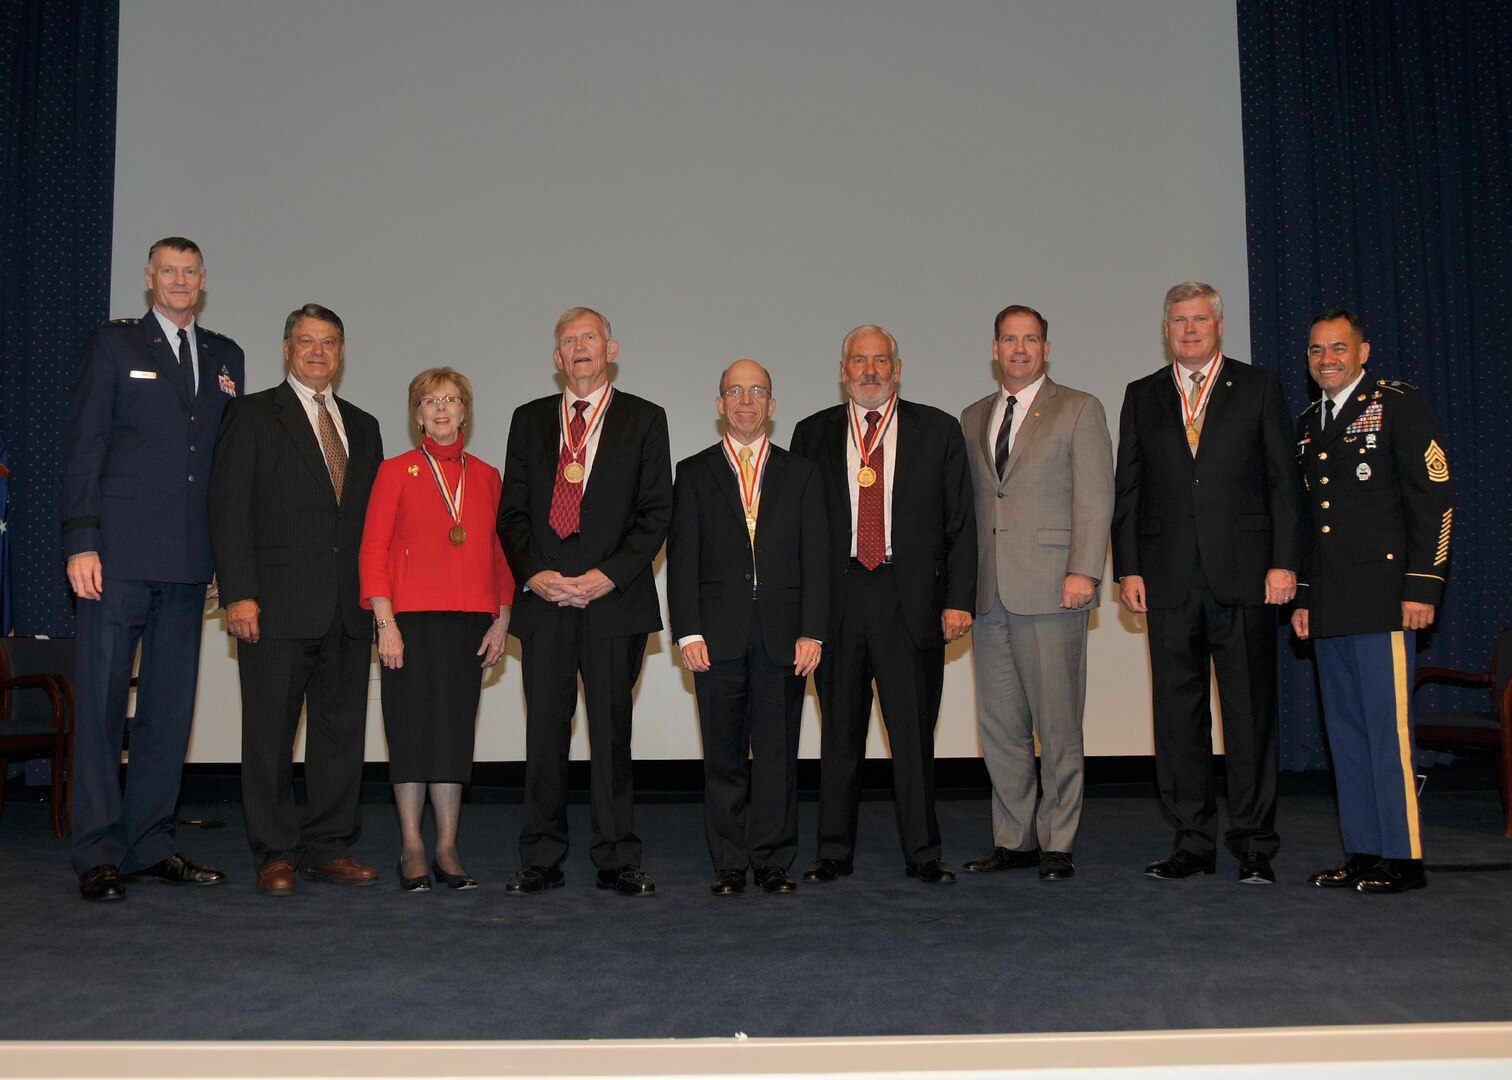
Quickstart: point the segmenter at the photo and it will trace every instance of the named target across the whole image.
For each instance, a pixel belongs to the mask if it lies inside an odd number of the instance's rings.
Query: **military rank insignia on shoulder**
[[[137,325],[141,323],[141,318],[122,318],[114,320],[115,325]]]
[[[1377,386],[1394,391],[1400,394],[1411,390],[1415,391],[1416,388],[1410,384],[1400,380],[1395,380],[1381,379],[1377,381]]]

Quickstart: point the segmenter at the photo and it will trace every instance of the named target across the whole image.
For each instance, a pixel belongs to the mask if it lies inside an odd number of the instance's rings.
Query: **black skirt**
[[[389,756],[390,783],[467,783],[471,781],[475,733],[483,670],[478,650],[494,616],[484,612],[411,612],[395,615],[404,646],[403,666],[397,669],[381,668],[381,699]]]

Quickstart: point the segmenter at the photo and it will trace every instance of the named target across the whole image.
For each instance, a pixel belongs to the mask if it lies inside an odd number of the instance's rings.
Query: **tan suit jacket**
[[[1113,503],[1113,457],[1104,409],[1096,397],[1059,385],[1047,376],[1016,436],[1008,462],[1006,477],[999,481],[994,464],[994,433],[988,429],[1001,389],[969,406],[962,414],[978,528],[977,613],[987,613],[998,594],[1009,612],[1025,616],[1059,612],[1064,578],[1070,572],[1101,580],[1106,560]]]

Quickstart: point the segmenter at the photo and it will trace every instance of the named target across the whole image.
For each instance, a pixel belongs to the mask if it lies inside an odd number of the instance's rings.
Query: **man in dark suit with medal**
[[[795,428],[792,451],[819,465],[829,524],[830,610],[823,657],[816,674],[821,707],[821,786],[817,854],[802,874],[805,881],[830,882],[853,873],[858,811],[874,680],[892,752],[897,817],[907,876],[932,884],[954,883],[954,871],[943,861],[934,794],[934,730],[943,686],[945,645],[970,631],[976,588],[976,533],[964,438],[956,419],[938,409],[897,398],[902,363],[893,336],[877,325],[863,325],[844,339],[839,373],[850,401],[811,415]]]
[[[641,842],[633,831],[632,698],[649,634],[663,626],[651,567],[671,521],[672,488],[667,421],[663,408],[611,387],[608,368],[620,351],[606,319],[591,309],[575,306],[562,315],[555,328],[554,364],[565,378],[565,392],[521,405],[513,415],[508,441],[498,530],[519,590],[509,631],[522,642],[522,673],[526,703],[526,788],[520,843],[521,868],[506,884],[507,895],[531,895],[564,884],[570,738],[581,674],[588,722],[592,827],[591,858],[597,870],[597,887],[630,897],[655,892],[653,879],[641,869]]]
[[[244,353],[234,341],[198,325],[195,316],[205,276],[201,250],[189,239],[169,236],[152,246],[144,276],[153,301],[147,316],[102,324],[91,333],[79,365],[67,442],[62,529],[69,582],[76,595],[76,725],[74,746],[72,859],[85,900],[108,901],[125,898],[125,880],[202,886],[220,884],[225,875],[192,863],[176,851],[173,829],[182,771],[193,716],[206,587],[214,579],[205,495],[214,441],[224,410],[244,384]],[[138,697],[124,795],[119,774],[129,685],[139,642],[141,649]]]
[[[704,753],[706,832],[716,873],[709,890],[718,897],[744,892],[747,865],[753,869],[756,885],[768,893],[788,893],[796,887],[788,873],[797,852],[797,759],[805,681],[819,664],[828,615],[828,535],[818,467],[770,443],[765,430],[775,407],[769,373],[753,360],[739,360],[722,374],[716,405],[728,429],[722,441],[678,464],[668,545],[669,604],[673,634],[695,683]]]
[[[216,449],[210,496],[213,546],[229,631],[237,640],[242,704],[242,792],[248,836],[258,873],[256,888],[263,896],[286,896],[294,891],[296,872],[311,881],[358,886],[376,885],[378,874],[349,853],[360,835],[360,797],[373,633],[373,615],[360,604],[358,557],[368,499],[383,455],[378,421],[330,389],[344,361],[344,326],[334,311],[309,303],[287,316],[282,346],[289,376],[276,386],[241,399],[228,413]],[[291,759],[302,709],[306,714],[305,808],[295,804]]]
[[[1230,824],[1223,840],[1239,862],[1239,881],[1256,885],[1275,882],[1271,862],[1280,844],[1274,827],[1278,764],[1275,674],[1277,626],[1275,607],[1292,601],[1301,554],[1301,504],[1283,397],[1277,376],[1222,355],[1223,299],[1209,284],[1186,281],[1166,292],[1164,331],[1176,362],[1130,384],[1123,403],[1115,478],[1113,560],[1122,603],[1129,612],[1146,614],[1152,677],[1156,771],[1160,797],[1176,826],[1174,851],[1144,870],[1153,878],[1174,879],[1215,872],[1217,816],[1212,775],[1210,680],[1216,670],[1223,722]]]
[[[1379,894],[1398,893],[1426,886],[1414,772],[1411,699],[1416,633],[1433,625],[1448,569],[1454,494],[1448,464],[1432,412],[1417,390],[1405,383],[1365,376],[1370,350],[1358,315],[1334,308],[1315,316],[1309,334],[1308,367],[1323,396],[1299,416],[1297,450],[1311,509],[1310,541],[1291,621],[1298,639],[1313,639],[1337,790],[1345,863],[1311,876],[1312,885]]]

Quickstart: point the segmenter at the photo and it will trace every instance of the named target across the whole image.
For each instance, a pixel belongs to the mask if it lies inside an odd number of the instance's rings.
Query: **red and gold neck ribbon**
[[[895,392],[888,400],[882,412],[881,418],[870,440],[865,440],[861,433],[860,419],[857,414],[857,407],[853,400],[851,404],[852,433],[862,457],[862,466],[866,465],[877,447],[882,441],[894,415],[897,398]]]
[[[442,471],[436,458],[428,452],[423,444],[420,448],[429,465],[441,495],[455,523],[460,527],[465,494],[466,452],[460,455],[461,469],[456,487],[455,493],[449,492]]]
[[[1184,422],[1188,428],[1193,426],[1211,394],[1218,365],[1222,358],[1220,351],[1205,368],[1203,382],[1197,393],[1196,401],[1192,402],[1188,395],[1187,384],[1190,380],[1190,375],[1184,378],[1180,377],[1176,379],[1179,394],[1182,401]]]
[[[561,408],[561,433],[569,454],[570,459],[581,464],[586,464],[582,459],[583,452],[595,428],[601,420],[601,416],[613,393],[613,389],[611,385],[605,391],[598,404],[590,415],[586,424],[581,442],[574,444],[572,437],[568,412],[567,393],[563,394]]]
[[[769,454],[771,440],[763,438],[760,452],[752,458],[752,477],[748,485],[739,460],[738,451],[727,433],[723,440],[727,456],[735,470],[740,482],[742,506],[747,518],[751,518],[759,509],[761,483],[763,475],[763,465]]]

